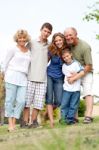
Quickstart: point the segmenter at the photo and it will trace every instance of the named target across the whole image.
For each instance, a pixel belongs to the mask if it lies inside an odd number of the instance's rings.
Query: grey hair
[[[73,34],[77,35],[77,31],[76,28],[72,27],[69,27],[64,30],[64,35],[65,33],[68,29],[70,29],[75,33]]]

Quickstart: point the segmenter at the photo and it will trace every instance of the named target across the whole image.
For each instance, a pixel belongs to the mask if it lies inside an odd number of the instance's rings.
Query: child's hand
[[[73,84],[75,81],[74,76],[70,76],[72,77],[68,77],[67,80],[69,84]]]

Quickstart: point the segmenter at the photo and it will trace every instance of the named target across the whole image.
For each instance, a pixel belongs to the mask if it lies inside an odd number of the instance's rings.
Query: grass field
[[[49,123],[42,127],[44,128],[34,129],[20,129],[18,124],[16,131],[12,133],[8,133],[7,130],[7,125],[0,127],[0,150],[99,150],[99,118],[97,117],[95,117],[94,121],[92,124],[88,124],[86,125],[82,123],[82,117],[79,124],[66,126],[67,125],[60,125],[57,120],[55,126],[55,128],[51,129],[50,130]]]

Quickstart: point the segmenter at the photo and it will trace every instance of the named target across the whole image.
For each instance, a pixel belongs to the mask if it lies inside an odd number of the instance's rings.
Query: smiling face
[[[44,42],[44,39],[46,41],[49,36],[50,36],[51,32],[48,28],[44,27],[45,28],[41,29],[41,38]]]
[[[19,35],[17,40],[17,44],[21,46],[24,46],[27,41],[26,37],[23,35]]]
[[[17,43],[17,44],[21,46],[25,46],[26,43],[30,41],[30,37],[27,31],[25,30],[18,30],[14,36],[15,43],[16,41]]]
[[[57,48],[62,48],[64,43],[63,38],[59,36],[56,36],[54,40],[54,42]]]
[[[74,45],[76,45],[77,41],[77,34],[76,30],[72,28],[69,28],[65,30],[64,35],[66,39],[67,44],[71,46]]]
[[[70,64],[71,63],[73,59],[72,58],[72,53],[69,51],[65,51],[62,56],[62,57],[65,63],[66,62],[68,64]]]

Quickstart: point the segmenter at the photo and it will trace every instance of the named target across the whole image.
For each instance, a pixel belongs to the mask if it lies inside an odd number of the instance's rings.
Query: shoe
[[[36,119],[34,122],[33,120],[33,122],[30,126],[29,124],[29,128],[41,128],[42,126],[41,127],[37,121]]]
[[[93,118],[91,117],[86,116],[83,122],[84,124],[88,124],[93,122]]]
[[[66,123],[67,125],[71,125],[76,124],[75,120],[74,119],[72,120],[67,119]]]
[[[74,122],[77,123],[79,123],[79,120],[76,118],[74,118]]]
[[[28,128],[28,123],[26,121],[22,121],[20,124],[20,128]]]
[[[67,121],[67,125],[72,125],[76,124],[76,122],[72,121],[68,122]]]

